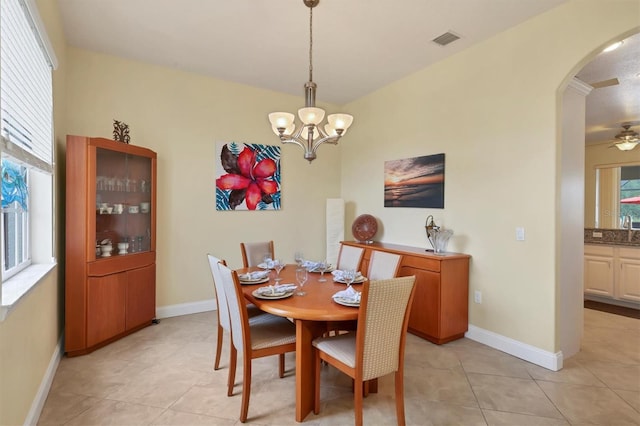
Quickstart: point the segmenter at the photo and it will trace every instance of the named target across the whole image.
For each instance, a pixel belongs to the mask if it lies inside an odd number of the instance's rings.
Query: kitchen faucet
[[[632,233],[632,220],[631,215],[626,215],[623,222],[623,228],[627,229],[628,231],[628,239],[629,243],[631,241]]]

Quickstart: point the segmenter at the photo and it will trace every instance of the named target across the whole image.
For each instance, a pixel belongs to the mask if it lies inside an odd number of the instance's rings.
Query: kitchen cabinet
[[[594,300],[614,302],[618,301],[625,302],[625,306],[634,306],[627,303],[630,302],[636,304],[640,301],[640,247],[604,245],[587,245],[585,246],[584,267],[584,287],[585,297],[595,296]]]
[[[614,251],[612,246],[585,246],[584,267],[584,292],[600,296],[614,297]]]
[[[640,248],[635,248],[619,247],[617,259],[618,265],[618,279],[619,283],[617,296],[621,299],[636,302],[640,302]]]
[[[155,317],[155,289],[156,197],[157,155],[152,150],[107,139],[78,136],[67,136],[66,154],[65,317],[65,352],[70,356],[85,354],[151,324]]]
[[[416,286],[413,304],[410,313],[408,331],[437,344],[441,344],[464,337],[468,328],[469,270],[470,255],[455,253],[445,253],[441,255],[436,255],[421,248],[385,243],[375,242],[369,244],[349,241],[342,244],[365,248],[360,271],[367,271],[372,251],[376,250],[398,254],[402,256],[399,271],[399,276],[416,275]]]

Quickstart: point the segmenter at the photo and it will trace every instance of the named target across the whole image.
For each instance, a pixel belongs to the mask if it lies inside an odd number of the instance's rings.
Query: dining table
[[[324,274],[326,282],[319,282],[321,274],[314,272],[308,273],[308,280],[303,287],[306,294],[298,297],[295,292],[291,296],[280,299],[264,299],[254,296],[254,291],[260,287],[275,284],[276,273],[272,271],[269,276],[269,281],[256,284],[252,284],[240,281],[245,298],[263,311],[293,320],[296,327],[296,405],[295,421],[302,422],[313,409],[315,394],[314,357],[312,343],[313,339],[322,335],[327,332],[327,324],[334,323],[352,324],[355,330],[355,322],[358,316],[358,307],[339,305],[331,297],[337,292],[346,289],[346,284],[335,282],[330,272]],[[296,264],[287,264],[280,272],[281,284],[298,284],[296,278]],[[236,269],[237,274],[244,274],[261,269],[256,267]],[[354,283],[353,288],[359,291],[362,286]],[[375,387],[370,391],[375,392]]]

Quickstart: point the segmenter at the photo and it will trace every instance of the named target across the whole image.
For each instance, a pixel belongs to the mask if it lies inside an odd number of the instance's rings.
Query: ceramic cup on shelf
[[[108,245],[102,245],[101,248],[102,253],[102,257],[107,257],[111,256],[111,253],[113,249],[113,246],[110,244],[106,244]]]
[[[139,213],[139,206],[137,205],[130,205],[128,208],[128,212],[132,214],[136,214]]]
[[[118,254],[122,255],[127,254],[127,252],[129,244],[128,242],[119,242],[117,245],[117,246],[119,250]]]
[[[116,214],[122,214],[124,210],[124,205],[122,204],[114,204],[113,208],[113,212]]]
[[[150,211],[150,203],[148,202],[144,202],[140,203],[140,212],[143,213],[149,213]]]

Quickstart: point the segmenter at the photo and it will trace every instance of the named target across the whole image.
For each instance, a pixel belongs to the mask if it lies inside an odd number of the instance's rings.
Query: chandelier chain
[[[309,81],[313,81],[313,71],[312,58],[313,36],[312,26],[313,20],[313,9],[311,6],[310,11],[310,22],[309,29],[310,27],[310,32],[309,41],[310,39],[309,48]]]

